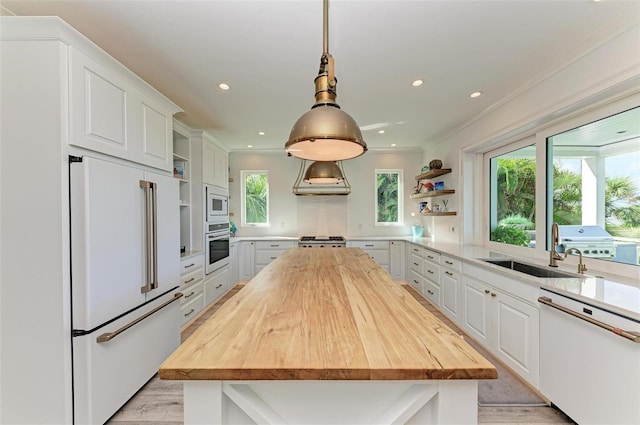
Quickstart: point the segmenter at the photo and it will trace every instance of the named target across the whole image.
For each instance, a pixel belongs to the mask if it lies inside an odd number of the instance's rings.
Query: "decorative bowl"
[[[432,169],[441,169],[443,164],[442,165],[442,161],[438,159],[433,159],[435,160],[430,161],[429,166]]]

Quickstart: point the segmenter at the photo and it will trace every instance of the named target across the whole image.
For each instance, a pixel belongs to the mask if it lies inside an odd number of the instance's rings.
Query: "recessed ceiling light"
[[[392,146],[390,147],[394,147],[398,146],[394,143],[390,145]]]
[[[258,135],[263,136],[265,135],[265,132],[264,131],[260,131],[259,130]]]
[[[379,130],[378,133],[380,134],[384,134],[385,132],[385,130]]]
[[[484,93],[480,91],[476,91],[472,93],[469,96],[469,97],[474,98],[476,98],[482,95]]]
[[[417,87],[421,86],[423,84],[423,80],[417,79],[419,80],[416,80],[412,82],[412,86]]]
[[[254,146],[252,145],[247,145],[248,148],[252,148]]]
[[[218,86],[221,90],[225,90],[225,91],[230,89],[230,86],[228,84],[224,83],[220,83]]]

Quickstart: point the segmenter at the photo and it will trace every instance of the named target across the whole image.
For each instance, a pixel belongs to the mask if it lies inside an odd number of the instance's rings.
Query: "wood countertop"
[[[228,301],[165,361],[159,369],[159,378],[174,380],[353,380],[496,379],[498,374],[494,366],[421,305],[366,254],[360,248],[334,248],[314,249],[292,248],[266,267],[232,298]]]

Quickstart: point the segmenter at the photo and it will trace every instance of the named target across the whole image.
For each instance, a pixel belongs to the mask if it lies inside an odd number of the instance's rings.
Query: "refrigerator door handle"
[[[176,293],[173,298],[159,306],[141,316],[125,325],[115,331],[99,335],[96,339],[97,343],[101,343],[110,341],[117,336],[128,329],[165,307],[179,299],[183,296],[183,293]]]
[[[151,205],[151,186],[153,183],[148,181],[140,180],[139,184],[144,191],[145,227],[145,245],[146,243],[145,252],[145,285],[141,287],[141,293],[145,293],[151,291],[153,282],[152,277],[152,259],[151,255],[152,249],[152,223],[153,221]]]
[[[153,277],[151,281],[150,289],[152,290],[158,288],[159,284],[158,279],[158,236],[157,221],[158,213],[157,190],[157,184],[153,182],[150,182],[150,187],[151,189],[153,202],[152,207],[152,218],[153,222],[152,227],[152,235],[153,241],[152,245],[153,251],[153,255],[152,259],[153,263]]]

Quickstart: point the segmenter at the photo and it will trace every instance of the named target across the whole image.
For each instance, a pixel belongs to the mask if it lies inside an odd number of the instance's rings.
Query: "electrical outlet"
[[[450,232],[453,232],[451,233],[455,232],[455,226],[451,225],[449,228]]]

